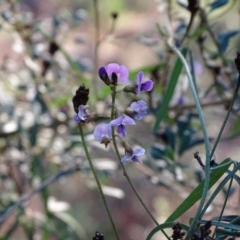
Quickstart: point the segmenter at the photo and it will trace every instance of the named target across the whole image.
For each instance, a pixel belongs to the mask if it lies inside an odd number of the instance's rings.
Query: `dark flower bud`
[[[213,167],[216,163],[214,162],[216,161],[212,159],[210,162],[210,167]]]
[[[200,166],[204,169],[205,169],[205,166],[202,161],[200,155],[199,157],[199,152],[195,152],[197,153],[194,153],[194,157],[198,162]]]
[[[96,231],[95,236],[91,239],[94,240],[104,240],[104,235],[103,234]]]
[[[179,223],[175,223],[172,228],[173,229],[173,233],[172,236],[173,240],[178,240],[184,238],[182,237],[186,234],[183,230],[182,232],[182,228],[180,224]]]
[[[235,59],[235,64],[240,75],[240,52],[237,52],[237,57]]]
[[[50,42],[49,46],[49,50],[48,50],[50,54],[50,55],[54,55],[59,49],[59,45],[54,41],[53,41],[51,42]]]
[[[100,78],[106,85],[110,85],[111,82],[106,71],[105,67],[101,67],[101,69],[100,67],[98,73]]]
[[[89,94],[89,89],[86,89],[84,85],[81,85],[76,92],[76,93],[73,98],[72,100],[74,109],[76,113],[78,113],[78,109],[80,105],[86,105],[87,102],[89,98],[88,96]]]
[[[137,94],[137,85],[128,85],[124,87],[122,91],[125,92],[130,92],[136,94]]]
[[[204,226],[206,230],[207,229],[210,229],[212,225],[212,222],[210,220],[206,222]]]
[[[117,19],[118,15],[118,13],[117,12],[113,12],[112,11],[111,16],[113,19],[113,20]]]
[[[188,0],[188,10],[192,13],[196,13],[197,12],[199,8],[199,4],[198,0]]]
[[[114,85],[116,85],[118,80],[118,77],[116,73],[114,72],[113,71],[111,78],[112,82],[110,82]]]

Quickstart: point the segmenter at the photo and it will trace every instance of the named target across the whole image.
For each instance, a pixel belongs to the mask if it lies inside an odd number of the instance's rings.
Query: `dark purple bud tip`
[[[113,85],[116,85],[118,80],[118,77],[116,73],[114,72],[113,71],[111,78]]]
[[[100,67],[98,73],[100,78],[106,85],[110,85],[110,80],[106,71],[105,67],[101,67],[101,69]]]

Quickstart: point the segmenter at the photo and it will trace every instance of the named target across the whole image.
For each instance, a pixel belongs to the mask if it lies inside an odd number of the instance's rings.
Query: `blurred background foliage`
[[[2,239],[91,239],[97,231],[102,232],[107,239],[112,239],[112,232],[82,148],[77,126],[73,119],[74,113],[71,100],[77,88],[84,83],[90,90],[89,108],[98,114],[95,123],[86,125],[85,131],[89,149],[122,239],[145,239],[147,235],[154,225],[136,200],[125,180],[112,148],[106,149],[94,140],[92,134],[95,125],[109,117],[111,104],[108,87],[103,84],[96,74],[99,67],[111,62],[117,62],[130,68],[130,81],[135,81],[136,73],[141,70],[154,81],[154,90],[142,98],[147,101],[149,108],[148,114],[143,122],[139,123],[137,128],[129,128],[129,138],[134,144],[143,146],[147,152],[142,164],[126,164],[127,169],[143,199],[160,222],[163,222],[204,177],[204,172],[193,156],[197,150],[204,161],[203,138],[199,121],[194,102],[188,87],[188,82],[181,63],[167,45],[168,36],[173,34],[175,44],[181,48],[189,64],[204,112],[211,142],[216,137],[229,105],[238,77],[234,62],[236,52],[240,50],[239,17],[240,5],[238,0],[220,1],[201,1],[201,10],[188,30],[191,14],[185,2],[180,0],[132,1],[117,0],[113,1],[73,1],[2,0],[0,7],[0,68],[0,205],[0,235]],[[240,96],[235,101],[232,115],[214,157],[217,163],[230,156],[237,160],[239,156],[240,106]],[[229,214],[239,212],[239,189],[233,183],[230,196],[230,203],[226,210]],[[219,215],[219,205],[227,194],[224,188],[219,197],[208,209],[206,216],[210,217]],[[138,97],[134,95],[123,94],[117,101],[118,108],[124,110]],[[190,210],[180,217],[179,221],[187,224],[196,209],[194,205]],[[156,235],[156,239],[160,239],[160,235]]]

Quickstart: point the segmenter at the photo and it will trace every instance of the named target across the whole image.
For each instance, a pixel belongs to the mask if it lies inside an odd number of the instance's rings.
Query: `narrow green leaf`
[[[228,173],[228,174],[220,183],[211,195],[207,202],[202,210],[201,215],[200,213],[200,218],[202,218],[202,217],[210,205],[216,197],[218,193],[222,190],[223,190],[223,189],[225,185],[229,180],[235,176],[236,171],[238,171],[239,167],[239,165],[237,164],[232,171],[227,170],[226,173]]]
[[[166,91],[164,95],[163,101],[161,105],[158,110],[157,114],[157,118],[153,129],[154,133],[158,129],[161,122],[165,116],[167,112],[169,104],[173,96],[176,85],[179,77],[182,70],[182,65],[183,67],[182,61],[178,58],[175,65],[173,71],[172,69],[172,74]],[[185,57],[187,53],[187,49],[185,48],[184,47],[181,51],[181,52],[183,55]]]
[[[238,225],[227,223],[219,222],[211,221],[211,222],[213,226],[222,227],[226,229],[233,230],[235,230],[240,231],[240,226]],[[200,223],[204,224],[208,221],[205,220],[201,220]]]
[[[184,213],[191,207],[201,198],[203,190],[203,188],[205,180],[203,180],[191,193],[179,206],[167,219],[166,222],[170,222],[174,221]],[[226,159],[219,165],[217,169],[213,169],[211,173],[210,174],[210,180],[209,189],[217,182],[222,175],[226,172],[230,165],[231,165],[232,161],[228,158],[229,159]]]
[[[221,217],[221,221],[228,222],[230,222],[236,218],[240,216],[238,215],[225,215]],[[218,221],[219,217],[220,216],[215,216],[217,217],[214,217],[210,220],[214,221]]]
[[[216,232],[219,236],[220,234],[223,235],[224,239],[223,237],[224,240],[225,238],[231,236],[236,237],[240,237],[240,232],[233,231],[229,231],[221,229],[218,228],[216,231]]]
[[[146,240],[150,240],[153,236],[153,235],[161,230],[168,228],[172,228],[175,223],[176,222],[166,222],[164,223],[159,225],[152,230],[147,237]],[[189,227],[186,225],[179,223],[179,224],[182,228],[183,230],[188,231]]]

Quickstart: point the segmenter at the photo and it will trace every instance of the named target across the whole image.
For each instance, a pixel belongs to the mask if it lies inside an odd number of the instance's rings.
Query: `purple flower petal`
[[[78,111],[77,115],[74,116],[74,120],[79,123],[80,122],[84,122],[88,121],[89,115],[88,117],[87,107],[89,106],[81,105],[78,107]]]
[[[139,162],[140,164],[140,162],[137,156],[133,156],[131,160],[135,162]]]
[[[133,150],[133,155],[138,156],[144,155],[145,153],[145,149],[143,148],[137,148]]]
[[[143,72],[139,72],[137,75],[137,94],[139,97],[141,90],[141,83],[144,76]]]
[[[119,76],[118,83],[124,84],[128,82],[128,78],[129,74],[128,69],[125,67],[127,66],[121,65],[119,69]]]
[[[139,120],[141,120],[147,113],[147,105],[145,101],[141,100],[137,102],[133,102],[130,106],[131,109],[134,113],[134,119]]]
[[[122,123],[124,116],[122,115],[120,116],[116,119],[112,120],[109,124],[112,126],[117,126],[121,124],[122,124]]]
[[[78,115],[74,115],[74,119],[77,123],[81,122],[81,120]]]
[[[140,162],[138,158],[138,157],[143,155],[144,153],[145,155],[145,149],[141,148],[137,148],[135,149],[134,149],[132,154],[127,153],[121,160],[123,162],[125,162],[131,160],[135,162]]]
[[[112,63],[108,64],[105,68],[108,75],[111,80],[111,78],[113,72],[117,74],[118,74],[120,67],[117,63]]]
[[[144,77],[144,73],[141,71],[137,73],[137,81],[138,79],[137,83],[140,84],[141,84],[142,80]]]
[[[143,83],[141,85],[140,91],[151,91],[153,87],[153,81],[152,80],[148,80]]]
[[[109,124],[112,126],[118,126],[122,124],[125,125],[134,125],[135,123],[133,119],[128,116],[124,114],[120,116],[116,119],[112,120]]]
[[[130,117],[124,114],[123,116],[122,123],[124,125],[135,125],[135,121]]]
[[[121,162],[125,162],[131,160],[132,158],[132,156],[127,154],[127,155],[124,156],[121,160]]]
[[[98,141],[103,141],[101,140],[105,137],[108,137],[110,139],[112,138],[112,134],[111,127],[109,124],[105,124],[103,123],[98,125],[97,125],[94,130],[94,134],[93,132],[94,138]]]
[[[121,137],[125,137],[127,135],[126,131],[126,127],[125,126],[121,124],[121,126],[120,124],[117,128],[117,132]]]
[[[100,67],[98,71],[99,76],[102,80],[106,77],[107,73],[105,67]]]

